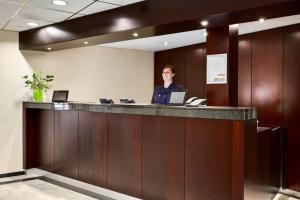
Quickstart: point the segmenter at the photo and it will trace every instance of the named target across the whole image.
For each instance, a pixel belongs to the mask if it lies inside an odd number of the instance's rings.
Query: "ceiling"
[[[206,36],[203,34],[207,32],[206,31],[205,29],[200,29],[202,30],[199,30],[184,32],[173,34],[164,35],[152,37],[130,40],[125,41],[98,45],[100,46],[116,48],[131,49],[146,51],[152,51],[152,52],[165,50],[185,46],[206,42]],[[167,42],[167,44],[164,43]]]
[[[201,43],[206,42],[206,37],[203,33],[207,31],[204,29],[200,30],[179,33],[159,36],[131,40],[99,45],[100,46],[116,48],[133,49],[137,50],[150,51],[154,52],[159,51],[181,47]],[[300,15],[292,15],[294,16],[280,17],[281,18],[268,19],[261,23],[257,21],[239,24],[239,35],[275,28],[300,23]],[[167,45],[163,44],[167,41]]]
[[[71,19],[95,13],[104,11],[139,2],[144,0],[76,0],[65,0],[68,4],[64,6],[59,6],[52,4],[52,0],[0,0],[0,30],[18,31],[18,32],[35,28]],[[26,24],[29,22],[32,22],[38,24],[38,26],[32,27]]]

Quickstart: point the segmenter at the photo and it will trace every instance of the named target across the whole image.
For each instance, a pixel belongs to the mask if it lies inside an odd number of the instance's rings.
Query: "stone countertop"
[[[23,108],[40,109],[64,110],[81,111],[93,112],[116,113],[146,115],[164,116],[179,117],[200,118],[205,119],[213,119],[236,120],[249,120],[257,118],[256,109],[249,107],[228,107],[206,106],[196,107],[174,106],[167,106],[148,104],[116,104],[108,105],[93,103],[87,103],[75,102],[61,103],[43,102],[39,103],[31,102],[23,102]]]

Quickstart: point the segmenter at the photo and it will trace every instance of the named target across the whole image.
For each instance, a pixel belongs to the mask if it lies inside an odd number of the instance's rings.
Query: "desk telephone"
[[[136,102],[132,99],[122,98],[120,98],[120,103],[127,104],[131,104]]]
[[[114,104],[113,100],[111,99],[103,98],[101,98],[99,99],[101,104]]]
[[[185,104],[187,107],[196,107],[202,105],[206,105],[207,100],[205,99],[201,99],[197,97],[192,97],[188,99]]]
[[[111,99],[103,98],[101,98],[99,99],[101,104],[114,104],[114,101]],[[136,102],[132,99],[122,98],[120,99],[120,103],[127,104],[135,103]]]

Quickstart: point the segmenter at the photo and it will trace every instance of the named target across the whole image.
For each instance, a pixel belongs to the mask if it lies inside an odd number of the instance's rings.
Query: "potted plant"
[[[34,72],[31,77],[31,78],[27,75],[23,76],[23,78],[25,81],[25,87],[31,86],[30,87],[32,91],[32,100],[35,102],[42,102],[43,100],[43,92],[47,92],[47,90],[51,87],[48,83],[54,80],[54,76],[52,75],[48,75],[44,76],[42,72]]]

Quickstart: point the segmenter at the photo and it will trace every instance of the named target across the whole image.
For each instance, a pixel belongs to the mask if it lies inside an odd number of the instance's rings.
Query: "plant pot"
[[[32,92],[32,100],[35,102],[42,102],[43,100],[43,90],[38,89],[34,89]]]

